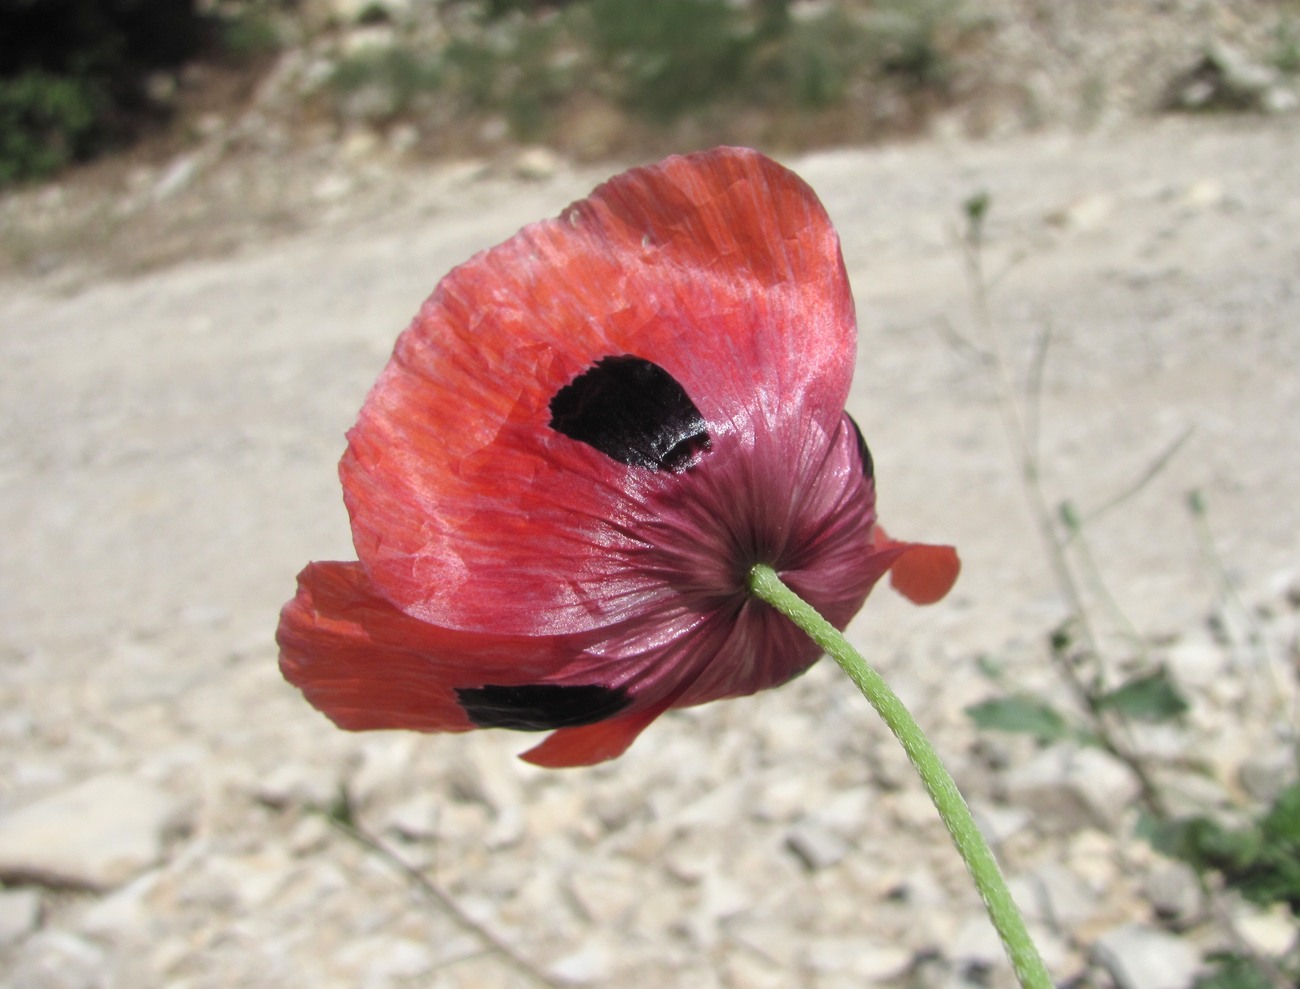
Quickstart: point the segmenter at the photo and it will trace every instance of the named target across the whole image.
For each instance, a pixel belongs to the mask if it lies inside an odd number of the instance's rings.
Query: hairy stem
[[[906,707],[883,679],[830,623],[785,585],[770,566],[758,564],[749,571],[749,587],[752,593],[790,619],[842,667],[900,742],[917,771],[971,875],[1005,947],[1023,989],[1052,989],[1053,983],[1024,924],[990,848],[979,831],[965,801],[934,748]]]

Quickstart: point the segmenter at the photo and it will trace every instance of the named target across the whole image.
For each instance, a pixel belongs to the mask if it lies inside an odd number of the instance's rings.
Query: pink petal
[[[608,587],[609,552],[637,543],[640,506],[664,484],[550,428],[549,402],[556,393],[603,356],[631,354],[659,364],[683,386],[714,432],[743,429],[754,416],[834,427],[847,394],[856,340],[852,304],[834,231],[811,190],[793,174],[753,151],[723,149],[674,159],[616,177],[557,219],[526,228],[517,237],[458,268],[444,280],[407,330],[352,430],[341,470],[358,555],[385,596],[413,617],[450,628],[523,634],[572,634],[615,624],[633,615],[642,584]]]
[[[363,568],[357,563],[312,563],[299,576],[298,594],[283,608],[277,634],[282,675],[301,690],[309,702],[341,727],[349,730],[408,729],[423,731],[464,731],[475,727],[456,698],[455,688],[486,683],[523,684],[539,681],[571,658],[561,643],[457,632],[431,626],[403,614],[376,593]]]

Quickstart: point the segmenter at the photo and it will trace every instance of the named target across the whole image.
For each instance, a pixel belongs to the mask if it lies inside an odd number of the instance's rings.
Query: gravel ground
[[[470,917],[551,979],[605,986],[1008,986],[1011,977],[961,866],[897,747],[828,663],[783,690],[663,717],[620,761],[593,769],[545,773],[512,758],[534,739],[502,732],[453,737],[339,733],[278,678],[272,631],[304,561],[352,556],[335,470],[343,436],[399,330],[448,267],[584,193],[607,172],[559,168],[539,182],[508,182],[461,169],[412,178],[402,208],[353,218],[127,279],[5,281],[0,296],[0,512],[11,521],[0,562],[0,980],[15,987],[510,987],[539,983],[462,923]],[[885,522],[896,535],[958,544],[966,567],[955,593],[934,609],[913,609],[881,588],[849,630],[932,732],[997,847],[1056,978],[1082,985],[1182,989],[1215,938],[1189,877],[1133,840],[1134,781],[1102,753],[976,734],[962,708],[997,692],[976,661],[991,656],[1014,686],[1059,695],[1042,643],[1063,612],[1008,452],[987,374],[960,341],[985,347],[955,237],[967,196],[991,194],[986,253],[991,311],[1020,381],[1042,331],[1051,330],[1039,430],[1049,498],[1094,508],[1127,487],[1186,429],[1192,433],[1165,470],[1088,531],[1104,578],[1194,702],[1187,720],[1140,736],[1175,797],[1190,806],[1239,807],[1281,785],[1296,677],[1280,661],[1296,645],[1300,559],[1300,205],[1294,181],[1300,130],[1282,118],[1146,121],[1087,137],[1047,135],[825,153],[790,162],[821,194],[842,235],[863,331],[851,409],[873,446]],[[1270,660],[1205,627],[1218,598],[1182,503],[1191,488],[1203,491],[1226,572],[1262,625]],[[332,829],[319,811],[346,788],[360,821],[453,899],[461,921],[378,855]],[[1265,947],[1289,936],[1281,919],[1228,903],[1244,934]]]

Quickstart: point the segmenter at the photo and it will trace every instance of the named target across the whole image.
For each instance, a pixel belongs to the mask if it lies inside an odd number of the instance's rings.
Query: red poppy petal
[[[661,704],[648,709],[619,716],[589,725],[561,729],[551,734],[540,744],[522,754],[519,758],[536,765],[548,768],[559,768],[589,766],[613,759],[623,754],[643,730],[670,706]]]
[[[886,535],[883,529],[876,526],[876,546],[883,548],[893,548],[903,550],[890,567],[891,587],[917,605],[933,604],[944,598],[954,585],[960,573],[961,565],[956,549],[951,546],[901,542],[892,539]]]
[[[711,423],[758,402],[768,409],[798,405],[802,416],[832,420],[842,412],[853,370],[856,329],[853,304],[836,234],[816,194],[794,173],[750,149],[720,148],[707,153],[671,157],[652,167],[630,170],[599,187],[588,200],[575,204],[545,232],[584,227],[582,249],[602,255],[615,251],[613,282],[595,286],[597,294],[617,284],[620,303],[589,311],[610,314],[609,338],[627,351],[660,363],[684,385]]]
[[[854,310],[834,230],[811,190],[793,174],[751,150],[719,149],[619,175],[557,219],[532,226],[452,272],[425,303],[366,402],[340,467],[358,555],[382,593],[410,615],[444,627],[523,634],[572,634],[620,622],[641,588],[608,589],[593,599],[593,571],[611,540],[636,540],[627,525],[628,501],[654,471],[629,467],[549,427],[551,398],[602,357],[631,354],[661,366],[696,404],[711,433],[745,428],[757,414],[777,423],[795,417],[831,428],[843,407],[854,362]]]
[[[312,563],[299,576],[298,594],[283,608],[277,635],[282,675],[301,690],[309,702],[345,730],[406,729],[425,731],[464,731],[475,727],[458,701],[455,688],[492,683],[515,685],[536,682],[570,658],[557,643],[455,632],[428,625],[398,611],[375,591],[362,567],[355,563]]]

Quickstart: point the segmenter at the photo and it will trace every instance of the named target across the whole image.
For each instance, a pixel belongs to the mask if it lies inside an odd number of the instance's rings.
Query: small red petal
[[[957,580],[961,566],[955,547],[943,545],[915,544],[903,544],[907,547],[894,563],[890,570],[892,587],[914,603],[920,605],[932,604],[944,598]]]
[[[523,760],[545,768],[562,768],[588,766],[611,760],[623,754],[642,731],[670,705],[660,704],[648,709],[619,716],[589,725],[562,729],[551,734],[542,743],[519,756]]]

